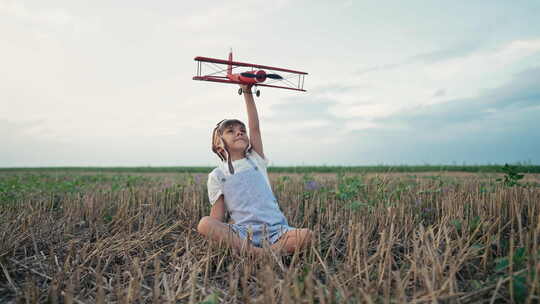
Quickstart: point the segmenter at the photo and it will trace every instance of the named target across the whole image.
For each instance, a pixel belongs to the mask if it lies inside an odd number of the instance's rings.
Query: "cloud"
[[[274,104],[270,106],[264,117],[264,129],[267,130],[269,137],[303,138],[302,140],[331,142],[343,132],[344,122],[334,115],[332,113],[330,109],[334,104],[331,100],[324,98],[312,98],[308,96],[295,97],[286,98],[284,103]]]
[[[39,165],[41,161],[50,157],[54,157],[54,153],[55,147],[58,147],[55,142],[43,136],[47,129],[44,121],[35,120],[21,121],[17,122],[3,119],[0,119],[0,139],[2,143],[2,149],[0,149],[0,166],[20,166]]]
[[[201,6],[197,5],[189,8],[184,8],[183,16],[167,19],[159,25],[162,30],[169,26],[177,30],[190,31],[197,33],[206,32],[207,34],[209,30],[217,30],[223,34],[223,29],[231,29],[243,27],[247,25],[256,26],[264,17],[289,5],[290,1],[286,0],[275,1],[272,5],[265,5],[261,6],[257,1],[245,1],[225,2],[216,2],[209,6]]]
[[[0,15],[9,16],[35,24],[42,25],[61,26],[65,26],[71,23],[75,19],[73,15],[69,13],[66,9],[62,8],[45,9],[37,10],[28,9],[23,2],[8,1],[6,2],[0,2]]]
[[[275,121],[282,125],[290,121],[325,121],[327,125],[339,126],[340,134],[354,131],[380,128],[393,130],[401,128],[443,128],[448,124],[469,122],[473,120],[486,118],[506,108],[517,108],[538,105],[540,93],[540,86],[537,81],[540,77],[540,68],[531,68],[524,71],[516,73],[511,80],[495,88],[486,88],[475,96],[448,99],[448,89],[435,89],[427,88],[423,98],[411,103],[399,97],[390,100],[387,96],[395,95],[389,92],[376,93],[370,96],[364,92],[370,86],[346,84],[322,86],[314,88],[309,96],[288,99],[285,103],[276,104],[269,109],[273,114],[270,118],[271,123]],[[535,43],[525,43],[517,42],[500,49],[497,54],[512,53],[509,49],[523,49],[520,45],[530,50],[526,54],[535,50]],[[453,81],[460,82],[459,78]],[[347,95],[349,100],[342,96]]]
[[[407,60],[406,62],[400,63],[393,63],[376,65],[358,69],[355,73],[359,75],[366,74],[371,72],[375,72],[389,70],[397,68],[402,66],[406,64],[408,64]]]
[[[378,64],[357,69],[355,74],[359,75],[376,72],[381,72],[405,67],[409,65],[422,64],[432,64],[437,62],[451,60],[451,59],[465,57],[477,51],[481,50],[481,43],[468,43],[462,42],[462,43],[441,49],[419,54],[406,58],[399,62],[391,63]]]
[[[439,103],[411,106],[401,111],[393,112],[389,115],[362,117],[357,107],[348,107],[351,116],[336,115],[332,110],[339,101],[330,99],[318,100],[307,97],[303,100],[291,100],[290,104],[274,106],[275,115],[283,119],[274,122],[290,132],[281,134],[284,138],[279,146],[273,148],[271,155],[277,160],[288,159],[293,163],[302,160],[307,164],[316,164],[315,158],[322,159],[322,163],[347,165],[358,164],[443,164],[458,163],[479,164],[524,161],[540,162],[540,134],[537,130],[537,117],[540,117],[540,87],[536,80],[540,78],[540,67],[534,67],[514,74],[509,81],[495,88],[484,89],[477,96],[450,100]],[[318,128],[306,124],[304,129],[287,129],[288,124],[301,125],[305,121],[326,120],[326,127]],[[281,149],[288,151],[297,151],[308,145],[313,151],[317,151],[316,156],[284,153]]]
[[[491,105],[498,108],[517,107],[526,108],[530,106],[535,106],[540,104],[540,66],[534,68],[525,70],[515,74],[514,79],[509,84],[493,89],[487,90],[486,95],[486,99],[492,99]]]
[[[428,128],[452,128],[456,124],[461,124],[470,122],[474,120],[483,120],[495,115],[501,111],[514,111],[525,110],[530,107],[535,107],[540,106],[540,85],[537,80],[540,79],[540,67],[525,70],[519,73],[515,74],[511,81],[497,88],[484,90],[479,96],[472,98],[450,100],[442,103],[432,104],[410,109],[403,113],[399,113],[380,120],[380,123],[391,122],[399,122],[408,124],[413,128],[423,129]]]
[[[329,111],[330,108],[334,103],[330,100],[318,98],[302,97],[294,97],[292,98],[287,98],[284,103],[275,104],[270,107],[270,110],[272,114],[269,119],[274,121],[283,122],[297,120],[300,118],[319,119],[331,119],[335,118]]]
[[[442,89],[438,89],[438,91],[437,89],[433,95],[433,97],[442,97],[446,95],[446,90]]]
[[[462,56],[458,57],[451,57],[444,60],[438,60],[431,64],[426,64],[423,68],[423,72],[430,78],[437,81],[452,81],[466,82],[473,81],[478,82],[489,74],[494,75],[510,65],[525,59],[540,52],[540,39],[531,39],[529,40],[516,40],[494,49],[485,49]]]
[[[460,121],[476,116],[476,112],[488,113],[498,107],[518,98],[520,104],[534,103],[537,86],[535,82],[538,78],[537,72],[531,69],[540,53],[540,37],[524,40],[516,40],[504,43],[492,48],[482,47],[472,45],[455,50],[451,49],[414,56],[400,63],[374,66],[370,72],[357,74],[349,80],[351,88],[344,99],[339,96],[328,96],[334,103],[331,109],[334,116],[347,120],[359,119],[364,122],[347,123],[350,126],[359,125],[362,129],[387,126],[391,122],[379,123],[386,118],[395,117],[405,113],[419,113],[428,112],[438,117]],[[459,108],[461,103],[467,104],[474,111],[460,113]],[[476,98],[481,97],[492,102],[488,107]],[[392,129],[402,126],[403,121],[393,122]],[[531,70],[520,76],[519,71],[524,69]],[[513,72],[518,79],[510,83]],[[443,104],[438,107],[429,107],[436,104]],[[468,102],[454,102],[459,100]]]
[[[466,57],[482,49],[482,44],[478,42],[472,43],[468,43],[462,42],[460,44],[445,48],[415,55],[404,61],[410,63],[433,63],[437,62],[450,60],[452,59]]]
[[[0,140],[2,144],[0,151],[0,167],[85,166],[144,166],[148,165],[159,166],[198,165],[208,165],[209,161],[201,159],[201,151],[211,157],[209,146],[210,138],[202,136],[189,137],[185,134],[195,133],[195,129],[185,127],[172,133],[165,134],[158,132],[146,134],[115,136],[105,136],[57,137],[46,136],[48,126],[45,121],[36,121],[16,122],[0,119]]]
[[[349,152],[366,150],[367,162],[390,163],[448,163],[453,160],[459,163],[466,159],[468,163],[486,164],[490,162],[499,163],[521,161],[532,161],[536,163],[540,162],[540,134],[537,130],[537,117],[540,117],[540,86],[536,80],[540,78],[540,68],[531,68],[522,72],[516,73],[510,81],[494,89],[486,89],[476,97],[452,100],[440,103],[421,106],[383,118],[373,120],[378,126],[396,125],[401,127],[392,129],[384,128],[374,128],[349,138],[351,145]]]
[[[462,137],[467,146],[474,146],[476,136],[490,133],[491,139],[482,139],[486,145],[501,142],[504,136],[518,136],[535,121],[529,116],[536,112],[535,80],[539,78],[533,68],[540,57],[540,36],[530,18],[533,10],[509,5],[491,5],[489,15],[504,15],[513,27],[485,25],[484,6],[448,6],[442,14],[439,6],[397,6],[390,11],[375,4],[343,1],[335,5],[283,1],[276,5],[262,5],[261,1],[217,2],[208,7],[189,2],[173,2],[154,5],[143,3],[109,3],[57,2],[44,4],[33,1],[0,1],[0,64],[6,72],[0,76],[1,129],[1,143],[10,142],[1,152],[3,164],[36,164],[95,164],[156,165],[177,162],[188,165],[213,163],[214,157],[208,149],[209,133],[216,122],[226,117],[245,119],[245,107],[234,86],[191,81],[196,68],[193,57],[198,55],[225,58],[229,47],[233,46],[237,60],[309,71],[306,81],[307,93],[268,89],[257,102],[267,154],[279,164],[322,163],[364,163],[384,161],[429,159],[429,155],[453,158],[449,153]],[[522,138],[527,151],[535,151],[528,138]],[[500,129],[499,122],[513,128],[512,134]],[[459,14],[471,11],[477,12],[466,16]]]

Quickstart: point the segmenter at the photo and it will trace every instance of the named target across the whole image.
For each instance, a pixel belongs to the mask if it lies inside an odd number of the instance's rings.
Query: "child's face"
[[[239,124],[233,124],[235,125],[228,126],[223,130],[222,135],[223,138],[230,150],[233,151],[243,152],[247,147],[249,143],[249,139],[247,135],[246,130],[244,126]]]

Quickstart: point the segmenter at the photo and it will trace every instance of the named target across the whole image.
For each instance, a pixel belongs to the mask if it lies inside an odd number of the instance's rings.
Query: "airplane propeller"
[[[246,77],[251,78],[255,78],[258,76],[255,74],[247,72],[242,72],[244,73],[240,73],[240,75]],[[272,79],[283,79],[283,77],[277,74],[266,74],[266,77]]]
[[[256,78],[256,75],[252,73],[245,72],[241,72],[243,73],[240,73],[240,75],[245,77],[252,78]]]
[[[267,78],[276,79],[283,79],[283,77],[277,74],[267,74],[267,76],[266,74]]]

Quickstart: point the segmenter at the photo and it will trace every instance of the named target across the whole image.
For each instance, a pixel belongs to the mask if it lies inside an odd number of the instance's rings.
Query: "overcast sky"
[[[231,47],[236,60],[306,71],[305,92],[263,88],[257,101],[265,151],[272,165],[468,164],[519,162],[540,163],[540,1],[230,1],[12,1],[0,0],[0,167],[43,166],[171,166],[214,165],[218,159],[210,150],[210,134],[216,123],[224,118],[237,118],[246,121],[245,106],[236,86],[191,80],[196,72],[195,56],[226,58]]]

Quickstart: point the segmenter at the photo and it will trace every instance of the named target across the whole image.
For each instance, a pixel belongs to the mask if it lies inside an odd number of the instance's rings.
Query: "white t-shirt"
[[[216,201],[223,193],[223,183],[220,179],[218,175],[217,170],[221,170],[226,177],[231,175],[228,168],[228,162],[219,162],[219,166],[209,173],[207,185],[210,204],[213,205]],[[255,150],[251,150],[253,151],[247,153],[247,157],[249,157],[255,164],[263,175],[270,188],[271,188],[267,171],[267,167],[269,163],[268,159],[261,157]],[[238,160],[232,161],[233,168],[235,173],[236,173],[252,168],[251,163],[245,158],[243,158]]]

